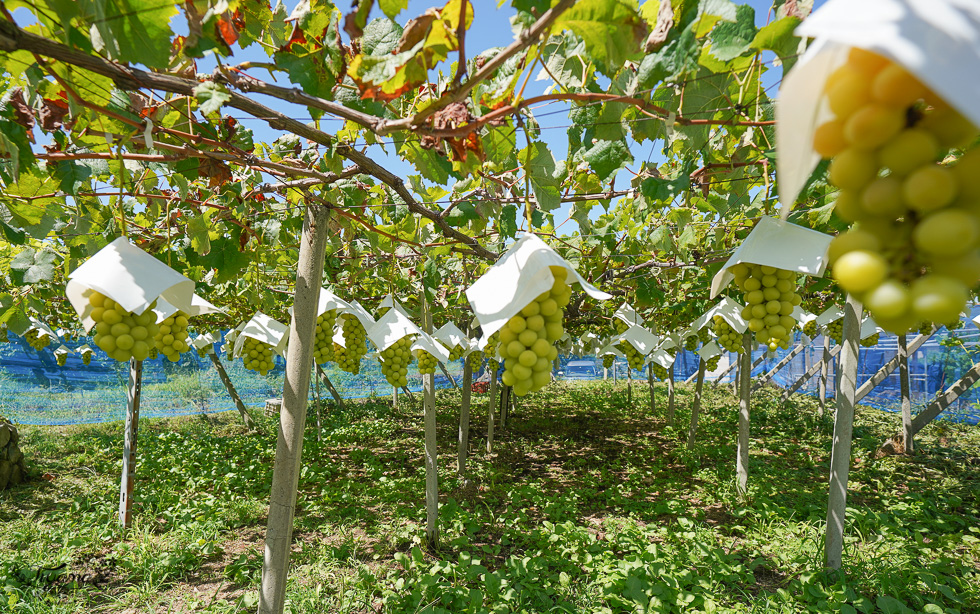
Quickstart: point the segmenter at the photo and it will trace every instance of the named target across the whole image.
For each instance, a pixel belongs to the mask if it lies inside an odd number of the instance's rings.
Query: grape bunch
[[[208,353],[206,347],[202,348],[197,348],[197,353],[198,357],[202,359],[207,358]]]
[[[323,364],[334,359],[334,344],[333,340],[335,323],[337,318],[337,313],[336,309],[331,309],[324,312],[317,317],[315,328],[314,359],[317,364]]]
[[[459,344],[457,344],[450,348],[450,352],[449,361],[455,361],[460,359],[465,351],[466,348]]]
[[[66,365],[68,354],[65,352],[55,354],[56,362],[59,367],[64,367]]]
[[[188,323],[187,317],[179,311],[162,321],[158,326],[158,332],[154,339],[155,346],[170,362],[178,362],[180,353],[189,350],[187,327]]]
[[[0,327],[0,343],[8,343],[8,328],[4,325]]]
[[[956,321],[945,324],[945,327],[950,331],[956,330],[962,328],[964,324],[962,319],[957,319]]]
[[[407,378],[408,366],[412,359],[411,346],[413,342],[413,336],[404,336],[379,353],[379,358],[381,365],[381,370],[389,384],[395,387],[402,387],[407,386]]]
[[[697,349],[699,340],[697,335],[693,335],[686,338],[684,344],[684,349],[690,351],[694,351]]]
[[[706,360],[706,371],[712,372],[717,368],[720,361],[721,355],[717,355],[710,358]]]
[[[796,322],[791,316],[794,307],[802,302],[800,295],[795,292],[794,272],[764,265],[741,263],[732,267],[736,284],[743,293],[746,306],[743,310],[742,315],[759,343],[767,346],[772,352],[779,347],[787,350]]]
[[[843,318],[839,318],[829,323],[826,327],[826,334],[838,345],[842,343],[843,335]]]
[[[86,349],[81,352],[81,358],[83,365],[88,366],[90,365],[93,353],[90,349]]]
[[[358,374],[362,357],[367,353],[366,332],[362,324],[354,315],[344,314],[340,316],[341,325],[345,346],[334,344],[334,357],[340,369],[351,374]]]
[[[615,361],[615,354],[607,354],[603,356],[603,360],[602,364],[604,369],[608,369],[612,367]]]
[[[673,357],[675,357],[678,352],[678,348],[676,347],[670,347],[672,348],[665,349],[666,353]]]
[[[527,305],[500,330],[501,355],[503,356],[505,369],[502,378],[505,385],[512,386],[515,395],[522,396],[545,387],[551,380],[552,363],[558,356],[558,350],[554,345],[564,334],[562,323],[565,308],[571,298],[571,290],[566,281],[568,273],[564,267],[552,266],[551,270],[554,280],[551,290],[544,292]]]
[[[151,347],[148,358],[148,360],[155,360],[157,359],[159,355],[158,351],[155,347]]]
[[[668,369],[659,364],[655,363],[651,363],[653,373],[658,379],[662,381],[666,380],[669,376]]]
[[[614,318],[614,325],[616,330],[618,334],[622,334],[626,332],[630,327],[628,323],[618,318]]]
[[[802,332],[812,339],[816,337],[818,333],[817,329],[817,325],[815,319],[811,319],[804,324],[803,323]]]
[[[268,371],[274,368],[273,347],[269,344],[257,339],[250,337],[245,337],[242,347],[242,357],[245,368],[257,372],[263,376],[267,375]]]
[[[860,49],[851,49],[847,62],[829,77],[824,88],[834,118],[816,129],[813,148],[824,158],[830,158],[829,180],[841,190],[834,208],[840,218],[854,225],[833,240],[828,254],[833,276],[842,288],[862,301],[880,326],[894,333],[904,333],[920,322],[945,322],[957,319],[980,275],[980,149],[969,150],[952,167],[942,163],[951,149],[966,146],[976,135],[978,129],[906,70],[882,56]]]
[[[873,347],[877,345],[879,341],[879,333],[875,333],[865,338],[860,340],[860,345],[863,347]]]
[[[627,341],[623,341],[618,344],[618,348],[623,352],[626,357],[629,367],[635,370],[642,369],[644,360],[644,358],[631,342]]]
[[[37,328],[32,328],[25,333],[24,337],[30,346],[37,351],[41,351],[50,345],[51,341],[51,337],[46,334],[42,334],[41,330]]]
[[[726,350],[730,352],[742,352],[743,348],[743,335],[734,330],[726,320],[721,315],[714,315],[710,325],[718,340],[719,345]]]
[[[467,355],[466,359],[469,365],[472,372],[477,372],[482,364],[484,356],[484,352],[478,349],[474,349],[471,353]]]
[[[415,350],[415,356],[418,363],[418,372],[423,375],[434,374],[439,361],[434,355],[423,349]]]
[[[917,330],[918,334],[925,335],[930,335],[933,331],[933,325],[929,322],[922,322],[918,324]]]
[[[702,327],[697,333],[697,337],[701,344],[708,344],[711,340],[711,336],[708,327]]]
[[[97,291],[92,291],[87,298],[92,309],[91,316],[96,323],[94,342],[113,359],[122,362],[128,361],[132,358],[140,361],[148,359],[154,347],[154,340],[160,329],[156,322],[156,316],[152,310],[153,304],[140,315],[134,315],[119,304]]]
[[[487,358],[493,359],[496,355],[498,350],[500,335],[500,331],[495,332],[488,338],[487,343],[483,351]]]

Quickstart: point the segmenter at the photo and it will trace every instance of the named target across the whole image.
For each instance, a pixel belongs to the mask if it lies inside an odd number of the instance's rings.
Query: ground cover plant
[[[980,434],[975,427],[936,422],[920,434],[916,456],[874,458],[875,449],[898,428],[897,416],[864,408],[857,416],[844,570],[833,578],[821,572],[832,418],[819,416],[814,400],[799,396],[784,404],[766,388],[753,397],[752,470],[747,498],[737,496],[734,481],[736,400],[728,387],[706,387],[698,440],[691,450],[684,446],[691,388],[679,384],[676,424],[664,424],[664,385],[657,384],[657,407],[651,412],[647,395],[635,387],[630,402],[624,383],[600,382],[550,387],[521,399],[502,430],[498,424],[493,454],[485,453],[486,395],[475,395],[471,457],[466,476],[455,475],[457,391],[441,391],[438,398],[442,540],[433,552],[425,541],[421,409],[407,400],[395,411],[387,399],[350,403],[343,412],[324,407],[319,441],[311,423],[304,448],[287,607],[290,612],[967,612],[980,610]],[[244,432],[234,411],[216,416],[145,420],[141,426],[133,527],[123,535],[116,522],[122,422],[66,427],[22,427],[22,442],[31,459],[32,482],[0,497],[0,612],[231,612],[252,610],[256,604],[276,424],[265,418],[256,432]]]

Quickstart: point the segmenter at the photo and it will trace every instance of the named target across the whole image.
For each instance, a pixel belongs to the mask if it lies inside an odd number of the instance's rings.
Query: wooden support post
[[[823,416],[825,412],[826,401],[827,383],[830,362],[832,359],[830,352],[830,338],[825,334],[823,337],[823,351],[820,368],[819,391],[819,416]]]
[[[124,428],[124,440],[123,461],[120,486],[119,523],[123,528],[129,528],[131,524],[131,514],[135,483],[136,459],[142,380],[142,361],[131,359],[130,364],[127,394],[127,409]]]
[[[673,425],[674,421],[675,407],[675,388],[674,375],[675,373],[674,364],[672,364],[668,370],[667,386],[668,392],[668,399],[666,419],[666,425]]]
[[[859,350],[860,328],[862,304],[849,294],[844,309],[843,337],[841,355],[839,363],[840,381],[836,396],[836,412],[831,459],[826,536],[826,567],[831,570],[837,570],[841,568],[844,537],[848,477],[849,473]]]
[[[316,365],[316,370],[320,380],[322,380],[336,403],[341,410],[344,409],[344,404],[343,399],[330,380],[326,373],[321,367],[320,365]]]
[[[767,383],[783,368],[793,360],[806,346],[800,344],[795,347],[768,372],[759,378],[752,389],[757,389],[763,386]]]
[[[703,358],[699,358],[699,364],[696,376],[696,384],[691,416],[687,445],[689,449],[693,447],[696,437],[704,378],[706,369],[706,362]]]
[[[903,441],[906,454],[913,454],[914,450],[912,424],[910,390],[907,343],[905,333],[898,336],[898,353],[901,406],[903,429]]]
[[[857,390],[855,402],[859,402],[877,386],[891,374],[898,365],[898,356],[896,355],[883,366]],[[934,326],[928,334],[920,334],[907,345],[907,355],[912,356],[937,330]]]
[[[650,399],[650,411],[651,417],[654,413],[655,409],[655,396],[654,377],[652,369],[652,364],[648,364],[647,369],[647,377],[649,389]]]
[[[293,313],[289,334],[284,387],[272,481],[258,614],[282,614],[284,607],[296,501],[307,409],[309,379],[312,371],[317,305],[321,285],[327,241],[328,208],[307,204],[298,258],[293,304]]]
[[[497,375],[495,371],[491,371],[488,393],[488,418],[486,453],[491,453],[493,449],[495,419],[497,400]]]
[[[439,366],[444,375],[447,377],[451,384],[454,389],[459,389],[460,387],[442,362],[439,362]]]
[[[785,390],[781,398],[782,401],[785,401],[819,371],[825,363],[821,360],[813,366],[790,387]],[[840,351],[842,346],[838,346],[832,347],[829,353],[831,361]]]
[[[219,358],[212,350],[208,355],[222,382],[240,414],[244,423],[247,428],[251,429],[255,427],[255,421],[248,412],[242,400],[238,394]]]
[[[736,469],[737,483],[737,489],[740,495],[744,496],[747,492],[747,483],[749,467],[750,421],[750,400],[752,363],[751,352],[752,334],[747,331],[743,337],[743,346],[746,350],[740,357],[739,376],[738,380],[739,402]]]
[[[429,551],[435,551],[438,547],[439,538],[438,521],[438,458],[434,374],[423,375],[423,394],[425,445],[425,476],[426,490],[425,494],[427,522],[426,527],[426,533]],[[421,298],[423,331],[431,335],[433,327],[431,312],[424,291]]]
[[[462,385],[458,437],[457,473],[461,474],[465,473],[469,442],[470,405],[471,401],[472,369],[470,361],[464,357],[463,383]]]

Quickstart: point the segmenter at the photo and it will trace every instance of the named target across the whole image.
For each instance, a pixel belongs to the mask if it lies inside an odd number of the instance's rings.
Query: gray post
[[[647,371],[647,376],[649,388],[650,400],[650,412],[652,416],[654,414],[655,406],[655,399],[654,376],[652,370],[652,364],[648,364]]]
[[[495,371],[490,371],[490,380],[488,392],[488,416],[487,439],[486,452],[491,454],[493,447],[494,432],[497,394],[497,375]],[[490,369],[488,362],[488,372]]]
[[[753,388],[757,389],[769,382],[779,371],[792,361],[792,359],[800,353],[805,347],[803,344],[798,345],[774,366],[771,370],[760,377]]]
[[[246,427],[250,429],[255,427],[254,420],[248,412],[245,406],[218,357],[213,351],[209,351],[208,355],[222,382],[234,403],[241,416]]]
[[[458,434],[457,472],[462,475],[466,469],[466,464],[468,449],[471,394],[472,376],[472,369],[470,361],[464,357],[463,383],[461,392],[462,396],[460,410],[460,418]]]
[[[814,365],[790,387],[786,389],[781,397],[782,402],[786,400],[818,372],[825,363],[822,359]],[[832,360],[840,351],[842,346],[837,345],[830,349],[829,355]]]
[[[739,403],[736,470],[738,492],[743,496],[746,494],[749,462],[750,414],[750,400],[752,363],[751,350],[752,334],[747,331],[743,337],[743,347],[747,350],[740,355],[739,379],[738,383],[739,397]]]
[[[425,447],[425,475],[426,491],[425,495],[427,520],[426,533],[429,549],[433,551],[438,547],[439,536],[438,525],[438,456],[434,374],[425,374],[423,378],[423,392]],[[432,316],[423,290],[422,303],[423,329],[427,334],[432,334]]]
[[[859,350],[860,326],[862,305],[855,297],[848,295],[844,310],[843,335],[841,357],[839,362],[840,382],[836,397],[836,412],[830,470],[826,538],[826,567],[831,570],[837,570],[841,568],[844,535],[848,476],[849,472]]]
[[[459,389],[460,387],[442,362],[439,362],[439,366],[444,375],[447,377],[454,389]]]
[[[119,522],[123,528],[129,528],[131,524],[132,501],[135,488],[136,457],[139,414],[141,397],[142,375],[142,361],[131,359],[130,364],[127,394],[127,410],[124,429],[124,439],[123,462],[120,487]]]
[[[666,424],[673,425],[674,421],[675,397],[675,387],[674,377],[675,371],[673,362],[668,370],[667,386],[668,392],[668,400],[666,420]]]
[[[704,379],[706,368],[706,362],[703,358],[699,358],[699,364],[696,376],[696,384],[691,416],[687,445],[689,449],[693,447],[695,440],[698,423]]]
[[[980,378],[980,362],[971,367],[960,379],[949,387],[947,391],[916,415],[912,422],[911,431],[913,436],[933,420],[975,384]]]
[[[906,454],[911,454],[914,452],[911,408],[909,374],[908,361],[908,351],[905,333],[898,336],[898,353],[901,405],[904,445]]]
[[[283,614],[297,491],[307,410],[308,388],[312,369],[317,306],[327,245],[328,209],[308,204],[306,208],[298,258],[292,317],[286,362],[286,370],[272,482],[258,614]]]
[[[830,352],[830,338],[824,333],[823,342],[823,352],[820,370],[819,389],[819,414],[822,418],[825,412],[828,372],[829,374],[829,365],[832,358]]]

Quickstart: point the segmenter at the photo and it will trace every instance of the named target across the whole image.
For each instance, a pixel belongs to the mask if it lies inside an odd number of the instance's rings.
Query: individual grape
[[[888,168],[894,175],[904,176],[916,169],[935,161],[940,152],[940,144],[934,135],[929,131],[915,128],[910,128],[899,133],[881,148],[878,153],[878,160],[881,166]]]
[[[626,356],[629,367],[635,370],[642,369],[644,360],[644,358],[630,341],[623,341],[618,344],[619,348],[623,353]]]
[[[838,69],[828,78],[826,90],[827,100],[832,111],[838,118],[847,118],[872,101],[870,82],[867,76],[845,64]]]
[[[863,210],[869,215],[895,218],[904,216],[907,211],[903,195],[903,183],[899,178],[892,176],[877,178],[862,192],[861,203]]]
[[[608,369],[612,367],[614,363],[616,358],[614,354],[607,354],[603,356],[603,360],[602,364],[604,369]]]
[[[273,369],[275,365],[273,354],[273,346],[258,339],[252,337],[246,336],[243,341],[241,354],[245,368],[256,372],[263,376],[267,375],[269,371]]]
[[[178,311],[158,324],[158,333],[153,337],[154,345],[170,362],[178,362],[180,353],[188,351],[190,347],[187,342],[188,336],[187,329],[188,321],[186,315]],[[133,330],[134,338],[137,331]]]
[[[334,359],[334,344],[333,339],[337,316],[337,309],[329,309],[318,315],[315,326],[314,357],[314,361],[318,364],[323,364]]]
[[[418,372],[423,375],[434,374],[437,366],[438,366],[438,359],[426,350],[420,349],[415,351],[415,356],[418,363]]]
[[[758,342],[768,346],[771,351],[781,347],[788,348],[795,322],[791,316],[794,307],[802,302],[802,298],[794,291],[795,272],[756,264],[741,263],[732,267],[737,279],[744,279],[739,287],[743,292],[746,305],[742,316],[747,320],[750,330],[754,332]],[[766,299],[765,290],[760,294],[757,290],[747,290],[755,287],[775,289],[778,293],[778,298]],[[769,295],[775,297],[773,293]]]
[[[395,387],[402,387],[407,386],[407,378],[408,366],[412,360],[411,346],[414,340],[414,336],[405,336],[398,340],[388,347],[378,353],[382,372],[389,384]]]
[[[878,286],[885,280],[888,274],[888,262],[877,253],[861,250],[847,252],[834,263],[834,277],[845,291],[856,294],[865,292]]]
[[[863,207],[861,200],[861,192],[854,190],[841,190],[838,194],[834,206],[834,211],[840,219],[846,222],[853,222],[865,216],[866,212]]]
[[[618,318],[614,318],[614,325],[616,330],[618,334],[622,334],[626,332],[629,328],[629,324]]]
[[[900,65],[890,63],[882,69],[875,77],[871,85],[872,97],[878,102],[893,108],[900,109],[908,108],[926,95],[927,89],[919,80]]]
[[[829,168],[829,180],[836,186],[845,190],[862,190],[875,179],[878,173],[878,163],[873,153],[851,147],[843,151],[833,158]]]
[[[970,143],[977,135],[977,129],[970,120],[951,107],[943,105],[924,117],[921,123],[923,128],[931,131],[936,137],[942,147],[951,148],[960,147]]]
[[[913,311],[925,320],[931,322],[947,322],[958,318],[969,296],[969,289],[958,280],[933,274],[922,277],[914,281],[910,287],[912,307]]]
[[[334,359],[341,370],[353,374],[359,374],[361,360],[367,352],[366,331],[357,317],[351,314],[342,314],[339,319],[344,340],[344,346],[334,343]]]
[[[871,103],[862,107],[855,112],[846,120],[843,130],[844,138],[849,146],[861,150],[870,150],[875,149],[886,143],[897,134],[905,126],[905,114],[904,110],[882,104]]]
[[[908,288],[903,284],[895,280],[886,280],[868,293],[864,299],[864,304],[869,310],[880,318],[891,320],[902,317],[908,310],[910,306],[910,294]]]
[[[710,324],[720,346],[729,352],[743,352],[743,338],[742,334],[736,332],[724,318],[719,315],[714,315]]]
[[[525,313],[535,313],[535,308],[529,306],[510,319],[500,331],[500,353],[504,360],[503,384],[513,387],[516,396],[522,396],[545,387],[551,381],[552,363],[558,356],[558,351],[554,344],[565,334],[562,324],[565,306],[570,302],[571,290],[566,281],[568,273],[564,267],[552,266],[551,270],[554,280],[551,290],[543,293],[532,301],[538,303],[537,312],[529,317]]]
[[[94,343],[113,359],[122,362],[128,361],[132,358],[140,361],[149,359],[152,351],[157,349],[154,341],[160,329],[156,322],[156,315],[152,312],[153,304],[141,314],[135,315],[128,311],[121,305],[97,291],[91,291],[87,298],[91,309],[90,314],[95,323]]]
[[[942,166],[934,165],[926,165],[919,168],[908,175],[902,186],[904,198],[909,207],[920,212],[934,211],[952,203],[956,195],[957,187],[956,179],[952,171]]]
[[[839,120],[835,119],[827,122],[817,127],[814,136],[814,148],[823,158],[832,158],[844,150],[848,144],[844,136],[844,124]]]
[[[930,214],[920,221],[913,232],[913,242],[916,248],[929,254],[941,257],[947,257],[956,256],[975,249],[980,235],[980,221],[974,216],[965,211],[953,208],[949,208]]]

